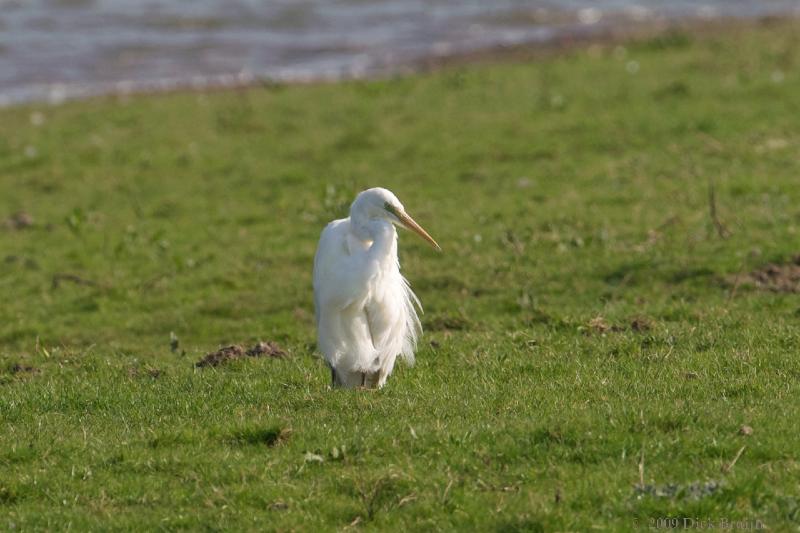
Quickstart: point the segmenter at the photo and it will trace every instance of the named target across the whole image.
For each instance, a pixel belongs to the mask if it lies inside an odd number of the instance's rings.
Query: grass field
[[[271,85],[239,91],[111,98],[0,110],[0,220],[0,361],[0,529],[39,530],[435,530],[532,531],[638,530],[669,516],[716,522],[758,519],[775,531],[800,530],[800,304],[790,267],[771,267],[784,282],[773,285],[766,264],[785,265],[800,249],[800,25],[777,23],[701,36],[679,32],[623,45],[593,45],[537,60],[450,67],[434,73],[388,80],[309,86]],[[329,372],[316,353],[310,275],[317,236],[327,221],[344,215],[356,192],[375,185],[390,187],[445,250],[440,255],[409,234],[401,234],[401,263],[426,309],[416,367],[399,367],[381,392],[328,390]],[[275,341],[286,357],[246,357],[217,367],[195,368],[195,361],[223,345]]]

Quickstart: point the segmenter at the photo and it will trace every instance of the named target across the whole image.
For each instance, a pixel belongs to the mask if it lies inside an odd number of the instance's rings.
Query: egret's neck
[[[371,231],[373,238],[373,243],[369,252],[374,258],[382,262],[386,260],[396,261],[397,255],[397,233],[395,227],[389,221],[376,221],[371,224]]]
[[[362,241],[372,241],[372,245],[369,248],[369,254],[374,258],[380,261],[387,259],[397,258],[397,235],[395,227],[389,221],[381,219],[364,220],[359,217],[351,217],[352,229],[355,236]]]

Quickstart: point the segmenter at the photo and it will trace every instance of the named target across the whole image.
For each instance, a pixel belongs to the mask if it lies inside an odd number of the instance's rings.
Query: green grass
[[[663,516],[718,520],[759,519],[778,532],[800,528],[800,303],[796,295],[731,286],[732,277],[800,252],[800,25],[788,23],[698,36],[686,33],[626,44],[589,47],[546,59],[449,68],[437,73],[380,81],[311,86],[268,86],[241,91],[114,98],[0,110],[0,217],[24,210],[34,219],[32,227],[0,231],[0,529],[337,530],[352,524],[358,529],[540,531],[633,530]],[[416,367],[399,367],[381,392],[329,391],[329,372],[315,353],[310,271],[317,238],[326,221],[344,215],[356,191],[378,185],[390,187],[445,250],[439,255],[408,234],[401,235],[401,264],[426,308]],[[288,353],[287,358],[244,358],[218,368],[194,368],[195,361],[223,344],[277,341]],[[731,235],[722,239],[709,216],[709,183],[714,182],[718,216]]]

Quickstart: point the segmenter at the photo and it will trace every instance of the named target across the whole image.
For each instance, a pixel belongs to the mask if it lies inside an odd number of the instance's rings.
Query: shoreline
[[[431,57],[421,61],[414,73],[425,73],[453,67],[551,58],[596,46],[608,47],[641,42],[673,34],[683,34],[689,37],[701,39],[711,38],[729,33],[800,24],[800,16],[790,16],[782,17],[767,16],[756,18],[744,18],[728,17],[709,19],[686,18],[639,23],[636,27],[628,28],[619,25],[611,26],[600,32],[577,34],[547,42],[522,44],[513,46],[491,47],[470,52],[458,53],[443,57]]]
[[[195,93],[199,94],[256,89],[260,87],[321,85],[387,79],[433,73],[444,69],[469,66],[547,59],[595,46],[608,47],[649,40],[672,34],[683,34],[695,38],[708,38],[733,32],[800,24],[800,16],[789,15],[752,18],[733,17],[664,19],[640,22],[635,25],[612,24],[602,28],[595,27],[544,41],[532,41],[510,45],[496,45],[474,49],[435,54],[403,61],[395,65],[332,74],[321,73],[317,75],[301,74],[281,76],[259,75],[247,72],[209,76],[197,76],[187,79],[164,79],[138,82],[126,81],[103,83],[91,88],[55,83],[48,86],[50,95],[37,98],[4,101],[0,98],[0,110],[21,109],[44,105],[53,107],[72,102],[113,99],[123,101],[133,98],[184,93]]]

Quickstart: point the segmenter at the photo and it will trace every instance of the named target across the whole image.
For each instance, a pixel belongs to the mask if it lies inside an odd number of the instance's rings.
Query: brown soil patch
[[[246,357],[273,357],[280,358],[286,356],[286,352],[277,344],[271,341],[260,342],[247,351],[242,345],[233,345],[222,348],[214,352],[209,353],[195,364],[196,367],[204,367],[211,366],[215,367],[235,359],[240,359]]]
[[[607,322],[602,316],[597,316],[589,321],[587,325],[588,330],[593,333],[602,334],[610,330],[611,326]]]
[[[10,367],[9,370],[12,375],[21,374],[34,374],[40,371],[36,368],[28,365],[16,363]]]
[[[15,230],[19,230],[27,228],[33,226],[34,222],[33,217],[29,214],[23,211],[12,214],[5,222],[5,225],[9,228]]]
[[[790,260],[784,263],[770,263],[759,269],[753,271],[737,280],[734,280],[734,285],[749,285],[762,290],[766,290],[774,292],[793,293],[800,293],[800,255],[797,255]]]
[[[644,332],[649,331],[652,327],[652,322],[649,318],[642,316],[637,316],[631,320],[630,327],[633,331],[640,332]]]
[[[587,334],[597,334],[602,335],[609,332],[616,333],[620,333],[629,330],[639,333],[648,332],[652,327],[652,322],[649,318],[642,316],[633,317],[627,325],[615,324],[610,324],[603,316],[597,316],[589,321],[582,329]]]
[[[148,366],[144,368],[136,367],[132,367],[128,368],[128,376],[132,378],[136,378],[140,377],[145,376],[155,379],[159,378],[163,373],[161,370],[154,368]]]

